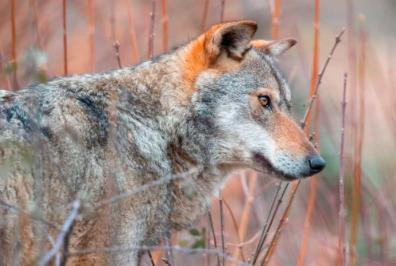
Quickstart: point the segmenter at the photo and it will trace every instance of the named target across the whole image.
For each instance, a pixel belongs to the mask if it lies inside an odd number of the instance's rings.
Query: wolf
[[[257,29],[257,23],[248,19],[214,25],[206,32],[187,44],[138,65],[108,72],[55,78],[47,83],[31,86],[19,92],[0,91],[0,248],[1,265],[32,265],[40,261],[52,246],[49,239],[56,239],[59,231],[40,220],[44,219],[60,227],[70,215],[72,202],[79,198],[84,203],[70,233],[66,252],[109,247],[135,247],[147,245],[157,245],[174,230],[188,228],[207,212],[211,204],[211,196],[218,193],[230,176],[237,171],[251,169],[288,181],[305,178],[318,173],[325,167],[325,162],[291,117],[292,96],[290,88],[276,65],[276,58],[296,44],[293,38],[269,41],[252,39]],[[138,265],[143,252],[133,250],[128,252],[110,253],[88,253],[68,257],[67,265]],[[123,192],[131,191],[167,176],[188,172],[192,171],[187,179],[172,179],[86,214],[83,206],[93,206]]]

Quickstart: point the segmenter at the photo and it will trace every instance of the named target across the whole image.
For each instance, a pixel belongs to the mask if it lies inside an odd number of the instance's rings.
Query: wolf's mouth
[[[276,168],[261,154],[257,152],[253,152],[253,159],[255,164],[259,164],[261,166],[256,168],[254,166],[253,169],[259,172],[264,172],[263,169],[268,170],[265,173],[273,176],[279,179],[286,181],[293,181],[299,178],[286,173]]]

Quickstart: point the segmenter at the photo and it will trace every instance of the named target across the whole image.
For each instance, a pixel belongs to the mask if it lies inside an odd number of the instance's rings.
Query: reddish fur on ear
[[[224,52],[233,60],[242,60],[245,54],[251,47],[250,42],[257,29],[257,22],[247,20],[245,21],[241,21],[225,23],[212,26],[209,30],[188,45],[183,56],[184,66],[184,78],[191,84],[195,83],[195,81],[199,73],[215,66],[220,55]]]
[[[279,56],[286,52],[287,51],[297,43],[297,40],[296,40],[292,38],[284,38],[286,39],[282,39],[273,41],[261,40],[257,40],[251,41],[251,45],[256,49],[264,53],[274,57]]]

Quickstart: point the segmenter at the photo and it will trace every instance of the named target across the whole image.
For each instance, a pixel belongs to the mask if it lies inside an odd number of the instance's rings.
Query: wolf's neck
[[[154,60],[145,62],[133,68],[128,68],[113,72],[117,80],[123,82],[128,90],[138,98],[143,98],[153,111],[157,113],[157,125],[163,135],[163,140],[167,143],[147,143],[153,149],[158,144],[162,149],[166,147],[165,155],[170,164],[173,173],[180,173],[196,167],[202,171],[219,172],[224,172],[224,176],[228,174],[230,167],[217,167],[216,145],[210,136],[210,132],[205,128],[205,122],[198,118],[193,102],[192,98],[196,92],[189,81],[185,79],[183,65],[178,58],[177,53],[162,56]]]

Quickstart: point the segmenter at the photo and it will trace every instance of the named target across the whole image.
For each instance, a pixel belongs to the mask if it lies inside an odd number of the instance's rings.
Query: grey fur
[[[104,73],[59,77],[45,84],[32,86],[19,92],[0,91],[0,164],[3,169],[0,180],[0,193],[7,201],[32,210],[58,224],[63,223],[71,209],[70,203],[78,197],[92,204],[168,175],[184,172],[194,167],[199,169],[192,177],[194,187],[193,194],[181,179],[151,188],[145,192],[84,217],[75,226],[71,241],[71,250],[117,246],[157,245],[173,230],[188,228],[210,208],[211,195],[219,190],[234,171],[252,168],[261,171],[273,172],[279,178],[296,178],[308,175],[306,157],[317,154],[296,124],[291,128],[301,139],[301,143],[292,144],[302,151],[300,156],[284,149],[280,142],[282,154],[272,154],[278,137],[271,130],[276,130],[277,120],[275,114],[290,122],[290,90],[271,57],[253,48],[246,48],[242,60],[231,58],[227,52],[221,52],[217,60],[229,60],[233,64],[238,60],[238,68],[219,73],[211,68],[199,73],[191,93],[183,76],[185,64],[180,60],[189,49],[187,45],[140,65]],[[0,254],[7,265],[29,265],[41,257],[48,246],[45,236],[47,229],[54,237],[57,233],[33,222],[19,233],[17,218],[8,211],[0,208]],[[132,265],[138,263],[139,253],[132,252],[125,254],[96,254],[70,258],[68,265]],[[253,95],[259,88],[267,88],[277,95],[279,102],[274,102],[274,116],[262,107],[254,109],[251,104],[257,97]],[[244,33],[243,45],[252,37]]]

